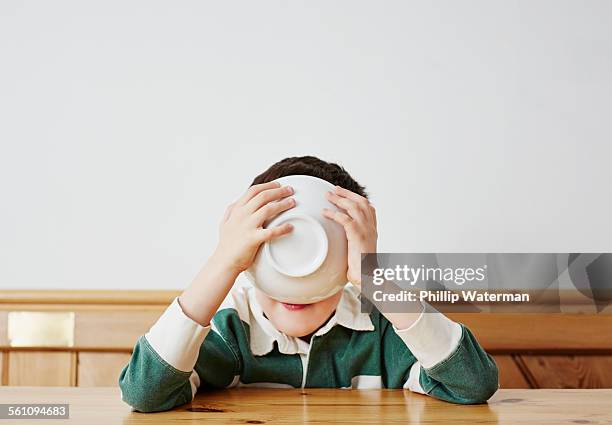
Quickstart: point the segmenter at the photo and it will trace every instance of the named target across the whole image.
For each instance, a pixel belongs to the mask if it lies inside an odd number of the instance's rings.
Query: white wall
[[[395,2],[355,1],[161,2],[1,1],[0,6],[0,288],[180,288],[186,285],[215,245],[218,220],[226,205],[244,190],[254,175],[285,155],[312,154],[341,163],[367,186],[380,212],[380,251],[473,251],[610,251],[612,247],[612,159],[612,1],[479,1]]]

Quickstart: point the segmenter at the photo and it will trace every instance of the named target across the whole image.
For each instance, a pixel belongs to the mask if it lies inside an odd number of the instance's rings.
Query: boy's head
[[[357,194],[367,198],[365,188],[355,181],[345,169],[337,164],[327,162],[312,156],[304,156],[300,157],[292,157],[286,158],[274,164],[254,179],[251,185],[266,183],[285,176],[296,175],[307,175],[319,178],[325,180],[334,185],[340,186]]]
[[[301,337],[312,334],[328,320],[335,310],[341,297],[342,291],[322,301],[310,304],[288,304],[277,301],[267,296],[257,289],[257,298],[266,316],[277,329],[290,336]],[[367,197],[364,187],[355,181],[344,168],[334,163],[330,163],[312,156],[286,158],[274,164],[254,179],[252,185],[264,183],[289,175],[307,175],[317,177],[327,181],[334,185],[340,186],[362,196]]]

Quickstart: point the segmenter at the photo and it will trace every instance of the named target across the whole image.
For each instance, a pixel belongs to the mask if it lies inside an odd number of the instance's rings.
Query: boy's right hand
[[[285,211],[295,206],[295,199],[289,198],[294,192],[290,186],[282,186],[277,182],[269,182],[252,186],[247,191],[241,198],[227,208],[219,228],[219,242],[213,257],[235,274],[239,273],[247,269],[252,263],[261,244],[291,232],[293,226],[287,222],[279,226],[270,228],[263,228],[264,222]]]

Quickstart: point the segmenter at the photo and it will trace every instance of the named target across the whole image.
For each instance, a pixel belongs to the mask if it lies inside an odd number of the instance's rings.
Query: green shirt
[[[119,380],[123,400],[136,410],[144,412],[163,411],[191,401],[198,390],[249,386],[299,388],[311,387],[352,388],[404,388],[451,402],[468,404],[485,402],[498,388],[498,372],[495,362],[480,346],[468,328],[452,321],[428,305],[413,326],[399,331],[376,308],[370,314],[361,312],[358,290],[351,285],[346,286],[334,315],[312,337],[309,343],[278,331],[264,315],[255,298],[254,289],[249,285],[236,285],[215,315],[210,326],[203,327],[185,315],[176,298],[147,333],[138,339],[129,363],[122,370]]]

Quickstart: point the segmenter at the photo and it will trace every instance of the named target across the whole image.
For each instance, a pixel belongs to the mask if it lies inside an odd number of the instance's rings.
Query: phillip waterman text
[[[460,301],[467,302],[530,302],[530,295],[527,293],[491,293],[487,291],[468,290],[460,291],[438,290],[435,291],[431,290],[405,290],[390,292],[385,292],[381,290],[377,290],[372,293],[374,302],[411,302],[416,301],[456,303]]]

